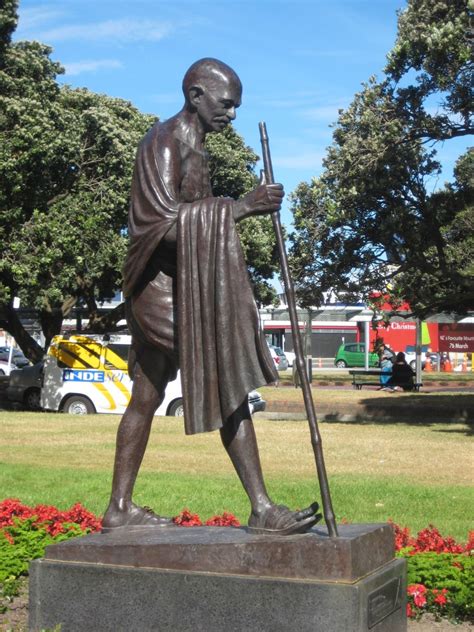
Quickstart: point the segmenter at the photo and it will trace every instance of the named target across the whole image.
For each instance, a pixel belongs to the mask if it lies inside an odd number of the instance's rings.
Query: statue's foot
[[[307,531],[321,519],[322,515],[317,513],[319,506],[316,502],[307,508],[297,512],[293,512],[287,507],[283,505],[272,505],[268,509],[258,516],[252,513],[249,519],[248,531],[253,534],[280,535],[289,535],[303,533]]]
[[[120,509],[110,506],[104,516],[102,523],[102,533],[107,533],[119,529],[134,527],[164,527],[174,525],[172,518],[162,517],[155,513],[148,507],[141,507],[131,503],[125,509]]]

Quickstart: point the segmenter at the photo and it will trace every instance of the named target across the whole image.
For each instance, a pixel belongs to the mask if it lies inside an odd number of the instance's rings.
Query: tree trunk
[[[119,321],[125,318],[125,303],[121,303],[111,311],[101,315],[97,312],[89,314],[89,322],[86,328],[87,331],[91,333],[103,333],[116,331],[123,328],[116,325]]]
[[[33,362],[36,363],[42,360],[44,354],[44,350],[41,346],[26,330],[20,320],[16,311],[10,303],[9,305],[3,306],[0,315],[0,326],[6,330],[15,340],[26,357]]]
[[[42,310],[40,313],[40,321],[42,330],[45,337],[45,348],[48,348],[52,338],[56,335],[60,334],[64,316],[62,310],[58,308],[54,308],[50,310]]]

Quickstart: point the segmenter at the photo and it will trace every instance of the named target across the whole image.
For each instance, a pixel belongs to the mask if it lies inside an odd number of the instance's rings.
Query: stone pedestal
[[[406,586],[404,560],[393,560],[393,535],[389,525],[340,525],[340,538],[329,538],[325,528],[314,528],[307,534],[286,537],[251,535],[244,529],[207,527],[130,528],[119,533],[90,535],[48,547],[44,559],[32,562],[30,570],[30,630],[36,631],[61,625],[61,631],[122,631],[243,632],[406,632],[405,602]]]

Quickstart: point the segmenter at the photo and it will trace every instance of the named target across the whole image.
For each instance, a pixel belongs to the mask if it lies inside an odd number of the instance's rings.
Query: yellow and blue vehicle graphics
[[[45,409],[59,410],[70,395],[81,395],[90,400],[96,412],[123,413],[131,397],[132,384],[128,372],[127,358],[131,340],[129,335],[89,336],[76,334],[76,335],[54,337],[49,348],[45,363],[42,394],[42,404]]]

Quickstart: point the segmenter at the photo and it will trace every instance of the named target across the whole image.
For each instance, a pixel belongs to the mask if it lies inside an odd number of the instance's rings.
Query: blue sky
[[[64,64],[66,72],[59,81],[129,100],[141,110],[166,119],[182,107],[181,79],[191,63],[205,56],[216,57],[232,66],[241,77],[244,89],[242,106],[238,111],[235,128],[259,154],[258,122],[265,119],[269,133],[275,176],[290,194],[300,181],[307,181],[321,172],[321,163],[331,139],[331,124],[337,119],[338,109],[349,106],[354,94],[372,74],[381,76],[386,54],[392,47],[396,36],[396,11],[405,7],[405,0],[219,0],[211,2],[196,0],[49,0],[20,0],[20,20],[15,39],[36,39],[54,47],[52,58]],[[445,145],[442,155],[445,179],[450,177],[453,161],[463,149],[452,143]],[[285,202],[282,218],[289,225],[291,218]]]

